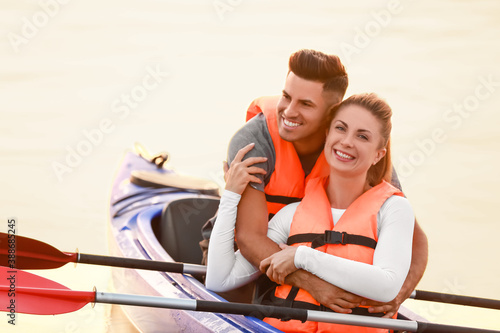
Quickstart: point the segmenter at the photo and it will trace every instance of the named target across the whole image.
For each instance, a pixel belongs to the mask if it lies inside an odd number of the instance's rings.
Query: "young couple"
[[[344,313],[380,313],[388,318],[396,314],[398,307],[411,293],[422,276],[427,262],[427,239],[415,220],[411,207],[400,191],[396,175],[392,175],[390,152],[391,110],[387,103],[374,94],[353,95],[342,102],[348,83],[346,72],[338,57],[311,50],[300,50],[290,56],[288,73],[282,96],[261,98],[252,103],[246,119],[252,118],[232,139],[229,149],[230,166],[227,175],[226,191],[222,195],[218,216],[210,241],[206,282],[207,288],[217,291],[227,291],[249,283],[263,273],[275,283],[265,299],[279,305],[316,309],[322,307]],[[269,323],[284,331],[376,331],[376,329],[358,328],[311,322],[283,321],[268,318]],[[235,237],[240,250],[234,253]]]

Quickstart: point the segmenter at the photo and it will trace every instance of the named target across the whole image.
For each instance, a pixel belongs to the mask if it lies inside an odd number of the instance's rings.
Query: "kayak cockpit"
[[[208,220],[214,216],[218,208],[219,202],[219,198],[215,197],[199,196],[193,196],[172,201],[165,204],[160,217],[152,221],[152,228],[159,242],[169,255],[177,262],[200,264],[202,261],[202,252],[199,243],[202,239],[201,228]]]

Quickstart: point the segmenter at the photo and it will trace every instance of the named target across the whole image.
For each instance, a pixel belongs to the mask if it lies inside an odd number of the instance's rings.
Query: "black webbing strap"
[[[299,288],[295,286],[293,286],[290,291],[283,305],[286,307],[290,307],[291,308],[293,307],[293,303],[299,291]]]
[[[293,197],[282,196],[265,194],[266,198],[266,201],[276,203],[283,204],[287,205],[292,203],[299,202],[302,200],[301,198]]]
[[[299,309],[303,309],[317,311],[334,312],[333,310],[323,305],[318,305],[307,302],[295,300],[292,305],[287,307]],[[379,313],[372,313],[368,312],[368,308],[361,307],[351,308],[352,312],[351,314],[367,316],[374,317],[381,317],[385,315],[383,312]],[[278,297],[276,297],[274,293],[270,293],[267,298],[266,304],[271,304],[275,306],[281,306],[286,307],[287,305],[286,300]]]
[[[306,234],[299,234],[290,236],[287,241],[287,245],[290,245],[298,243],[311,242],[311,247],[316,248],[328,244],[342,244],[340,245],[352,244],[364,246],[374,249],[376,248],[377,242],[373,239],[365,236],[349,234],[345,232],[341,232],[329,230],[325,230],[323,234],[310,233]]]

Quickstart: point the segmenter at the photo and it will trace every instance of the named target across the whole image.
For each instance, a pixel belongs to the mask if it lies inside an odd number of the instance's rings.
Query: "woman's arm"
[[[379,216],[379,223],[380,229],[378,242],[374,255],[373,265],[366,264],[334,256],[303,246],[296,249],[289,248],[274,255],[274,263],[269,265],[268,275],[282,277],[279,273],[280,269],[287,270],[291,266],[281,256],[292,256],[296,269],[304,269],[330,283],[348,291],[364,297],[384,302],[392,300],[397,294],[403,283],[408,272],[411,260],[411,253],[414,219],[413,212],[407,200],[400,197],[391,197],[382,207]]]
[[[239,194],[226,190],[222,195],[217,218],[211,237],[209,247],[207,264],[206,285],[208,289],[219,292],[226,291],[237,288],[250,282],[256,278],[260,273],[257,268],[252,265],[242,256],[240,252],[234,252],[234,229],[237,210],[237,206],[241,196]]]
[[[262,181],[254,175],[260,173],[266,174],[264,170],[253,166],[253,164],[265,161],[267,158],[259,157],[252,157],[242,161],[245,154],[253,148],[254,144],[250,144],[238,151],[235,157],[231,168],[227,173],[227,178],[226,189],[222,195],[216,221],[211,236],[208,252],[206,281],[205,282],[208,289],[221,292],[237,288],[255,279],[261,273],[252,265],[238,252],[234,253],[235,227],[238,204],[241,198],[241,194],[245,189],[247,185],[250,181],[259,183]]]

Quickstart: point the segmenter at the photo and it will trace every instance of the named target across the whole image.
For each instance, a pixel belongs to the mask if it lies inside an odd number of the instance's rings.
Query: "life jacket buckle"
[[[328,230],[325,230],[324,239],[325,244],[337,244],[346,245],[347,237],[346,238],[347,234],[346,232],[340,232]]]

